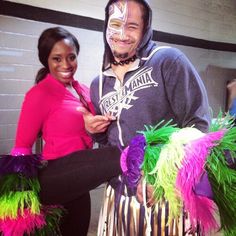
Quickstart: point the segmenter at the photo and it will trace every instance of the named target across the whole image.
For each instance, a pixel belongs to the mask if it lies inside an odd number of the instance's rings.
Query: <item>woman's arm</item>
[[[19,155],[28,155],[32,154],[32,147],[34,143],[37,138],[40,131],[42,129],[44,117],[45,117],[46,106],[47,105],[42,102],[46,99],[42,97],[42,96],[40,92],[33,88],[26,95],[23,103],[22,106],[18,123],[16,135],[15,145],[10,154],[14,156]]]

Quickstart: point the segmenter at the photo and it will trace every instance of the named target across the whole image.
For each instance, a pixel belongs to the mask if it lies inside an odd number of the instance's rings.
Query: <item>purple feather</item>
[[[37,155],[31,155],[17,156],[5,155],[1,155],[0,158],[0,175],[2,176],[8,174],[12,174],[17,173],[22,174],[27,177],[36,177],[37,175],[38,168],[42,167],[41,156]]]
[[[142,135],[138,135],[132,139],[128,149],[127,158],[126,163],[127,161],[127,171],[124,173],[127,178],[128,185],[131,187],[136,187],[141,175],[141,166],[143,162],[144,158],[145,147],[146,143],[145,137]]]
[[[210,183],[208,177],[208,175],[206,171],[204,171],[198,183],[197,182],[194,188],[193,186],[193,191],[198,195],[209,198],[209,199],[213,200],[213,194]]]

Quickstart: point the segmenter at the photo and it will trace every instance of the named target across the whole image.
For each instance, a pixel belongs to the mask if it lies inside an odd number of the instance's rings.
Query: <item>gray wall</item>
[[[147,0],[153,10],[153,28],[160,31],[189,36],[202,39],[219,42],[227,42],[236,43],[236,0]],[[97,19],[104,19],[104,8],[108,0],[95,0],[91,1],[85,0],[73,0],[61,1],[58,5],[58,1],[36,0],[13,0],[10,2],[16,2],[25,4],[74,14],[78,15],[91,17]]]

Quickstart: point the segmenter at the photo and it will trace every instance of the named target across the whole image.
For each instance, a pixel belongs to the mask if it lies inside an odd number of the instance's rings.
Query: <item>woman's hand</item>
[[[98,133],[105,132],[112,121],[116,120],[117,119],[109,114],[103,115],[94,115],[85,108],[83,107],[79,107],[77,110],[81,112],[82,112],[85,124],[85,128],[89,133],[93,134]]]

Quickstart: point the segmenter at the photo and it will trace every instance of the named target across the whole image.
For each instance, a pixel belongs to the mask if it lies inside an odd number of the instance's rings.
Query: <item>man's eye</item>
[[[120,23],[112,22],[108,25],[112,28],[117,29],[121,27],[121,24]]]
[[[120,28],[120,26],[116,24],[112,24],[111,27],[111,28],[115,28],[116,29]]]
[[[130,25],[129,24],[128,29],[133,30],[135,30],[139,28],[135,25]]]

